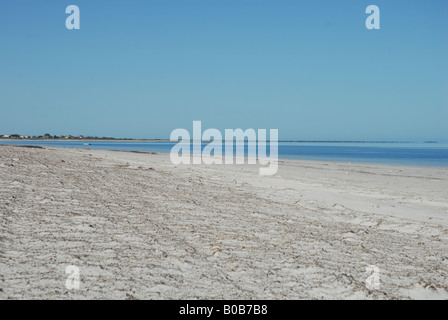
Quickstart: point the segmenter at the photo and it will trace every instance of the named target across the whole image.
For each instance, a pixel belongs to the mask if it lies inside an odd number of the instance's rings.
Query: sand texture
[[[372,165],[290,160],[281,160],[276,176],[259,176],[257,165],[172,165],[167,154],[161,154],[56,148],[33,148],[0,146],[0,299],[351,299],[448,299],[448,169]],[[80,267],[80,289],[66,289],[66,266]],[[379,267],[380,288],[366,288],[367,267],[371,265]]]

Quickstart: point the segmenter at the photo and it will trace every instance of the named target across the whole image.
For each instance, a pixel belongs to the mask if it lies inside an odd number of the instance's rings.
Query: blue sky
[[[448,1],[360,0],[322,1],[249,0],[115,1],[33,1],[0,1],[0,133],[16,133],[34,135],[45,133],[143,138],[167,138],[175,127],[191,130],[193,120],[201,120],[204,128],[278,128],[280,139],[321,140],[448,140]],[[65,7],[71,4],[78,5],[81,13],[81,30],[65,29]],[[366,30],[366,6],[376,4],[381,9],[381,30]]]

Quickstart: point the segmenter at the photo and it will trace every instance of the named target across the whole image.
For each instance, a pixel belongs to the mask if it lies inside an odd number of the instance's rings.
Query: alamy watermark
[[[70,15],[66,18],[65,25],[68,30],[80,30],[80,11],[78,5],[70,5],[66,7],[65,13]],[[368,30],[376,29],[380,29],[380,11],[378,6],[374,5],[369,5],[364,12],[369,15],[365,21],[365,25]]]
[[[80,27],[80,11],[78,6],[74,5],[70,5],[66,7],[66,11],[65,12],[70,15],[66,18],[65,24],[67,29],[70,30],[74,29],[79,31]]]
[[[64,273],[68,274],[68,276],[66,280],[65,285],[68,290],[77,289],[81,288],[80,287],[80,271],[79,267],[72,265],[66,267],[66,272]]]
[[[366,284],[366,288],[370,290],[379,290],[380,288],[380,270],[377,266],[373,265],[370,265],[366,267],[366,271],[367,277],[365,282]]]
[[[269,134],[269,143],[267,141],[267,129],[261,129],[256,130],[252,129],[225,129],[224,135],[217,129],[212,128],[206,129],[202,134],[202,125],[201,121],[193,121],[193,133],[191,136],[188,130],[181,128],[173,130],[170,136],[170,141],[178,143],[173,146],[170,153],[170,159],[173,164],[245,164],[245,147],[247,144],[247,164],[255,164],[258,162],[261,166],[259,170],[260,175],[274,175],[278,169],[278,129],[270,129]],[[267,153],[267,147],[269,145],[269,156]],[[203,142],[208,143],[203,147]],[[223,145],[224,147],[224,157],[223,154]]]

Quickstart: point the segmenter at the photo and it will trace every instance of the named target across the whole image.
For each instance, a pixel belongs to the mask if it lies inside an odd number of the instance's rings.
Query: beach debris
[[[27,145],[17,145],[14,147],[29,148],[42,149],[46,149],[45,148],[41,146]]]

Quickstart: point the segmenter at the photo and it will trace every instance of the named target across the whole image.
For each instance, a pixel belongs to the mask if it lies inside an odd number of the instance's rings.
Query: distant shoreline
[[[170,142],[170,140],[168,139],[16,139],[4,138],[0,138],[0,141],[24,141],[39,142],[43,141],[48,142],[55,141],[72,142],[93,141],[99,142],[103,141],[108,142],[118,141],[122,141],[151,142]]]
[[[122,138],[112,139],[103,139],[99,138],[91,139],[22,139],[0,138],[0,141],[37,141],[35,142],[44,141],[49,141],[47,142],[56,141],[62,141],[66,142],[73,141],[92,141],[97,142],[104,141],[108,142],[119,141],[123,141],[130,142],[128,141],[143,142],[176,142],[169,139],[126,139]],[[424,141],[420,142],[416,141],[385,141],[377,140],[379,141],[351,140],[279,140],[278,143],[368,143],[388,143],[392,144],[415,143],[436,144],[440,142],[437,141]],[[202,142],[212,142],[209,140],[202,140]],[[224,142],[227,140],[215,140],[218,141]],[[249,141],[252,142],[257,142],[255,141]]]

